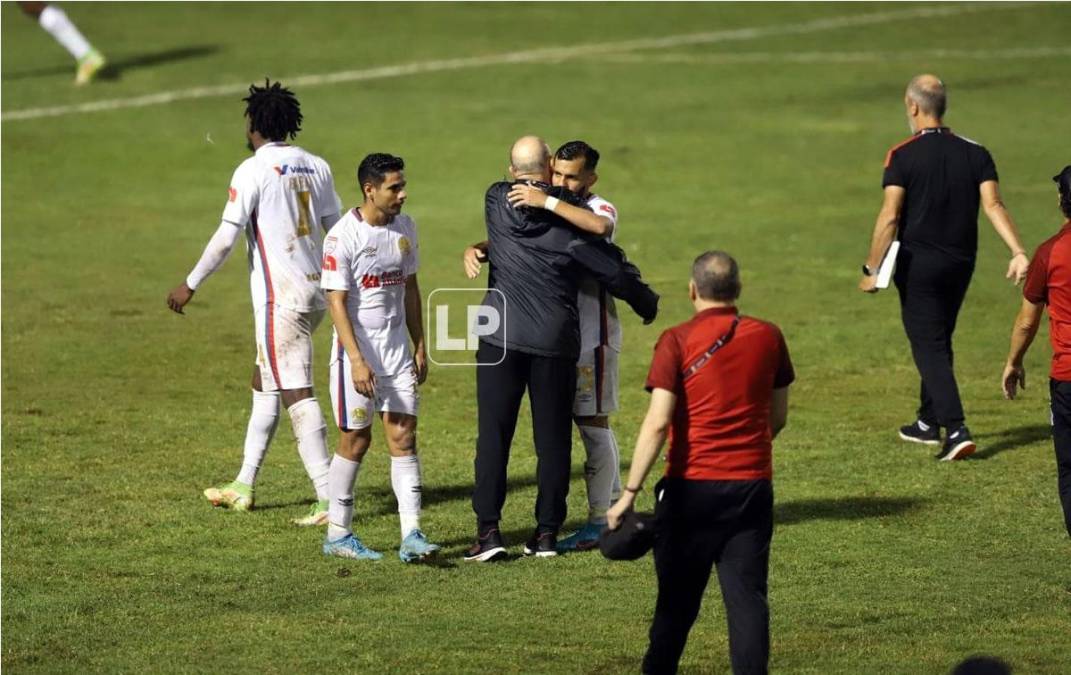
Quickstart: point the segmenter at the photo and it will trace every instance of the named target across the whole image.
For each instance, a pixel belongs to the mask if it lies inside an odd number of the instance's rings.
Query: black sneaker
[[[538,532],[538,530],[524,546],[524,555],[529,556],[533,556],[541,558],[546,557],[552,557],[557,555],[557,535],[553,532]]]
[[[969,431],[966,426],[961,426],[955,431],[948,434],[941,451],[934,458],[941,461],[950,461],[961,460],[974,453],[976,449],[976,445],[973,441]]]
[[[477,539],[464,556],[464,561],[491,562],[505,558],[508,554],[499,531],[496,527],[477,534]]]
[[[938,425],[928,425],[928,429],[923,430],[918,420],[911,424],[900,427],[899,436],[902,440],[930,445],[936,445],[940,443],[940,434]]]

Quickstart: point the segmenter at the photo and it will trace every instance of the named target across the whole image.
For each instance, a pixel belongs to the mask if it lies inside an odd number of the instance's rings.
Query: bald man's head
[[[541,177],[544,181],[549,178],[550,157],[551,155],[549,147],[543,139],[537,136],[528,135],[519,139],[513,144],[510,154],[510,169],[514,177]]]
[[[694,260],[692,271],[692,280],[699,298],[709,301],[728,303],[734,302],[740,296],[741,286],[737,262],[729,254],[722,251],[712,250],[703,253]]]
[[[907,100],[916,104],[922,114],[939,119],[943,118],[946,110],[947,96],[944,84],[937,76],[930,74],[922,74],[913,78],[908,85],[906,92]]]

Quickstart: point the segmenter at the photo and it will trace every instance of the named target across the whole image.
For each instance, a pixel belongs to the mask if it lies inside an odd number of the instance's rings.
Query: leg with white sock
[[[40,26],[45,30],[62,46],[66,49],[79,64],[76,80],[76,84],[87,84],[105,66],[105,59],[88,41],[69,18],[63,9],[51,4],[36,2],[21,2],[20,6],[26,14],[36,19]]]
[[[354,508],[356,481],[362,461],[371,443],[371,428],[366,426],[360,429],[342,429],[338,449],[331,462],[329,478],[330,498],[328,513],[328,530],[322,548],[325,555],[347,558],[378,560],[382,558],[382,554],[365,546],[353,532],[352,525]]]
[[[247,427],[243,455],[243,464],[235,480],[253,488],[264,458],[273,438],[277,425],[279,414],[280,395],[277,391],[267,392],[252,390],[252,409]]]
[[[413,415],[388,411],[383,413],[382,417],[391,458],[391,482],[398,504],[401,537],[402,543],[399,549],[399,557],[405,562],[415,562],[434,554],[440,547],[429,542],[420,528],[420,517],[422,506],[422,483],[420,459],[416,452],[416,432],[417,418]]]

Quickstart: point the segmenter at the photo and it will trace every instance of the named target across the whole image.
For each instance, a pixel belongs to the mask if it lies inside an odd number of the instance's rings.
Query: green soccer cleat
[[[221,507],[240,512],[246,512],[252,510],[254,506],[254,491],[252,486],[236,481],[216,487],[211,487],[204,490],[204,496],[214,506]]]
[[[91,82],[103,69],[107,62],[103,55],[95,49],[91,49],[85,56],[78,60],[78,65],[75,82],[76,86],[82,86]]]
[[[306,527],[323,525],[328,522],[328,516],[329,500],[321,500],[312,504],[307,514],[304,516],[292,519],[291,522],[296,525]]]

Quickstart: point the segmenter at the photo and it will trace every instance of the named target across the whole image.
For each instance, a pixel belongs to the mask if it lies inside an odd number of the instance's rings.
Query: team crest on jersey
[[[363,408],[354,408],[352,411],[352,418],[359,423],[364,423],[367,419],[367,411]]]
[[[235,202],[237,198],[238,193],[236,189],[232,187],[228,187],[228,202]]]
[[[404,255],[408,255],[411,251],[411,244],[407,237],[402,236],[398,241],[398,245],[399,251]]]

